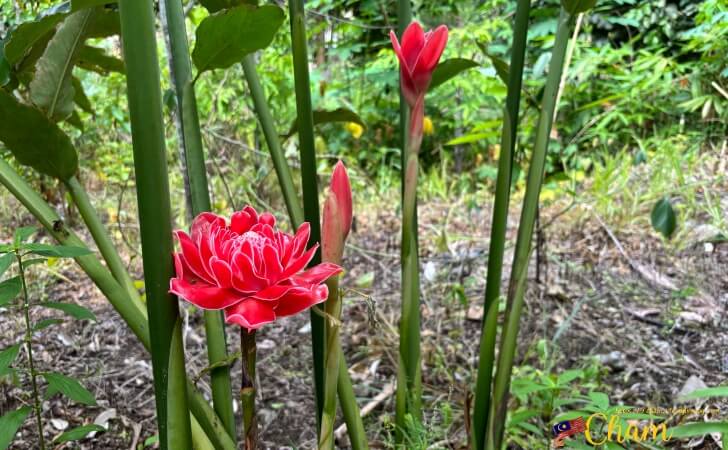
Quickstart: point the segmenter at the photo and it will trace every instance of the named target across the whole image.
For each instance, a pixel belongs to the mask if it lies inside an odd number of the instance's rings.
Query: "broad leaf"
[[[40,306],[54,309],[62,311],[67,314],[77,319],[82,320],[86,319],[94,321],[97,320],[95,316],[91,311],[86,308],[79,305],[70,303],[50,302],[42,303],[41,302]]]
[[[91,8],[98,6],[102,6],[108,4],[116,3],[116,0],[71,0],[71,10],[75,12],[82,9]]]
[[[37,231],[37,228],[33,226],[28,226],[26,227],[21,227],[16,229],[14,233],[13,240],[14,245],[16,248],[18,247]]]
[[[267,5],[260,7],[255,7],[248,5],[241,5],[234,8],[221,11],[205,18],[198,27],[196,33],[196,44],[192,54],[193,61],[200,72],[218,68],[226,68],[241,61],[244,56],[268,46],[272,41],[274,36],[284,19],[284,13],[279,7],[272,5]]]
[[[85,35],[88,38],[103,38],[120,34],[120,22],[118,10],[106,9],[96,9],[92,19],[87,27]]]
[[[65,396],[74,401],[88,405],[96,405],[96,401],[93,395],[76,380],[56,372],[44,372],[42,375],[48,383],[51,391],[62,393]]]
[[[17,297],[20,294],[22,287],[21,277],[17,276],[1,282],[0,283],[0,307],[4,306],[9,303]]]
[[[694,423],[688,423],[669,428],[673,438],[684,438],[704,435],[714,433],[721,433],[728,434],[728,422],[698,422]]]
[[[563,7],[568,13],[572,15],[582,13],[594,7],[596,3],[596,0],[560,0]]]
[[[74,89],[74,103],[79,106],[82,110],[93,115],[94,111],[92,105],[85,93],[85,91],[81,82],[78,78],[72,76],[72,85]]]
[[[110,55],[106,54],[104,50],[100,48],[86,45],[82,47],[79,51],[76,64],[83,69],[92,71],[104,75],[110,72],[114,72],[125,73],[125,66],[123,61]]]
[[[317,110],[313,112],[313,119],[314,125],[318,125],[326,123],[343,122],[351,122],[359,124],[366,129],[366,125],[359,115],[347,108],[341,107],[334,110]],[[298,128],[297,119],[294,119],[293,123],[285,137],[289,137],[298,132]]]
[[[53,33],[56,26],[67,14],[59,13],[46,16],[36,21],[22,23],[11,33],[9,38],[5,41],[5,56],[10,64],[14,65],[21,61],[28,50],[42,38],[48,34]]]
[[[104,427],[96,424],[89,424],[74,428],[68,431],[63,433],[56,438],[52,441],[56,444],[60,444],[66,442],[79,440],[87,437],[90,433],[95,432],[102,432],[107,430]]]
[[[27,406],[7,413],[0,418],[0,450],[6,450],[11,443],[16,433],[27,417],[31,412],[33,408]]]
[[[83,122],[80,117],[77,111],[74,110],[70,116],[63,120],[73,126],[82,132],[84,132],[85,128]]]
[[[7,85],[11,81],[11,77],[12,71],[10,64],[5,56],[4,47],[4,41],[0,39],[0,87]]]
[[[651,222],[654,229],[662,234],[666,238],[670,238],[675,230],[676,226],[676,215],[669,198],[665,197],[656,203],[651,213]]]
[[[65,19],[54,36],[50,41],[42,57],[38,60],[35,75],[30,85],[31,99],[35,105],[45,112],[49,118],[56,121],[65,119],[72,113],[74,92],[71,81],[71,75],[78,49],[83,45],[85,30],[93,14],[93,10],[88,9],[71,14]]]
[[[22,164],[30,166],[42,173],[65,180],[74,175],[78,166],[77,154],[68,136],[53,123],[38,109],[19,103],[12,95],[0,90],[0,139],[18,160]]]
[[[32,328],[32,331],[37,332],[35,331],[40,331],[51,326],[59,324],[64,322],[64,320],[62,319],[56,318],[52,318],[50,319],[44,319],[37,322],[35,324]]]
[[[504,84],[508,85],[509,73],[510,69],[509,65],[506,61],[495,55],[489,52],[485,49],[483,49],[484,54],[490,59],[493,66],[498,76]]]
[[[66,258],[73,258],[90,254],[92,253],[88,248],[74,246],[54,245],[35,243],[29,243],[31,244],[26,244],[21,248],[28,250],[34,254],[47,257]]]
[[[15,255],[12,253],[7,253],[0,256],[0,277],[4,276],[3,275],[15,260]]]
[[[242,4],[246,4],[255,6],[259,5],[257,0],[200,0],[200,4],[212,13],[219,11],[223,9],[228,9]]]
[[[21,344],[17,344],[7,348],[0,353],[0,375],[4,374],[17,357],[21,346]]]
[[[697,389],[685,395],[680,397],[681,401],[701,398],[724,397],[728,397],[728,386],[718,386],[707,388]]]
[[[463,58],[452,58],[439,63],[434,72],[433,73],[429,89],[433,89],[456,76],[460,73],[471,68],[480,66],[477,62]]]

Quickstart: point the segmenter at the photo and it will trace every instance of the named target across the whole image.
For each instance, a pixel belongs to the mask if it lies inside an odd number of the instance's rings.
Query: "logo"
[[[563,421],[554,425],[552,429],[552,433],[554,437],[553,441],[554,447],[559,448],[564,446],[564,440],[565,438],[585,431],[585,423],[583,417],[579,417],[570,421]]]

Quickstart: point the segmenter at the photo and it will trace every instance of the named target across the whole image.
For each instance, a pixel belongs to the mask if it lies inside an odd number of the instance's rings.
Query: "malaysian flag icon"
[[[552,433],[554,437],[554,443],[557,448],[563,446],[563,441],[566,437],[583,432],[585,429],[585,425],[583,417],[579,417],[570,421],[563,421],[556,424],[552,427]]]

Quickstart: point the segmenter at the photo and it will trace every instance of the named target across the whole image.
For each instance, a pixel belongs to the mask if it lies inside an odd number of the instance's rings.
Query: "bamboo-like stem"
[[[186,449],[191,447],[191,428],[187,403],[185,368],[178,300],[168,292],[169,281],[174,272],[171,255],[173,251],[170,201],[162,109],[160,78],[157,53],[153,5],[152,0],[120,0],[119,7],[123,51],[127,75],[127,92],[131,123],[135,170],[137,183],[137,195],[148,313],[149,314],[151,347],[160,445],[162,449]]]
[[[397,426],[396,437],[398,444],[403,442],[406,430],[406,416],[411,415],[415,420],[422,421],[421,406],[420,330],[418,237],[416,216],[417,190],[417,181],[419,161],[418,155],[422,139],[422,125],[424,117],[424,97],[420,97],[410,112],[410,122],[408,130],[408,147],[406,152],[403,202],[402,211],[402,231],[401,254],[402,286],[399,359],[395,422]]]
[[[23,298],[23,308],[26,330],[25,341],[31,382],[34,405],[33,406],[36,418],[39,442],[39,449],[45,450],[45,443],[42,418],[42,413],[40,395],[37,383],[37,374],[34,362],[32,348],[32,327],[30,317],[30,306],[26,280],[22,257],[18,249],[16,247],[15,256],[17,261],[22,288]]]
[[[116,280],[126,291],[130,297],[136,299],[141,304],[140,296],[127,270],[106,229],[101,221],[86,192],[76,177],[72,177],[64,182],[64,183],[70,195],[110,271]]]
[[[529,263],[532,237],[538,206],[539,195],[542,182],[549,137],[553,121],[557,93],[562,72],[566,49],[575,18],[562,9],[559,18],[557,31],[544,92],[532,158],[529,169],[523,206],[521,214],[508,294],[508,301],[493,389],[492,403],[486,438],[486,449],[501,449],[507,411],[508,395],[523,303]]]
[[[301,162],[301,171],[304,217],[311,227],[310,245],[320,241],[320,226],[316,158],[314,140],[314,129],[310,87],[304,5],[303,0],[288,0],[291,29],[292,53],[293,60],[300,158]],[[324,352],[325,340],[324,319],[312,309],[310,313],[316,406],[318,423],[320,423],[323,406],[324,374]],[[317,265],[321,260],[321,254],[319,249],[309,265]]]
[[[182,133],[182,146],[189,187],[185,194],[191,207],[192,217],[211,209],[203,145],[201,137],[197,104],[192,77],[192,72],[183,6],[181,0],[163,0],[163,10],[166,12],[170,59],[178,108],[177,112],[181,119]],[[220,365],[210,371],[212,397],[214,409],[224,424],[229,435],[234,438],[236,434],[232,398],[232,387],[230,375],[230,366]],[[207,343],[208,361],[211,366],[227,359],[227,348],[222,311],[205,310],[204,314]]]
[[[255,401],[257,391],[256,386],[256,361],[257,357],[256,334],[255,330],[248,330],[241,327],[240,336],[242,360],[242,373],[240,395],[243,413],[244,447],[247,450],[257,450],[258,436],[258,428]]]
[[[472,424],[473,449],[483,450],[485,445],[485,436],[488,422],[497,330],[497,322],[503,263],[512,176],[512,167],[518,130],[520,100],[531,0],[518,0],[513,29],[513,41],[508,82],[508,89],[504,113],[500,152],[488,258],[483,324],[481,334],[480,347]]]
[[[243,59],[242,65],[258,119],[270,153],[291,222],[295,230],[304,220],[304,213],[299,201],[291,171],[281,147],[279,136],[261,84],[256,69],[254,55],[250,54]]]
[[[354,391],[343,352],[341,348],[341,343],[339,340],[339,373],[337,379],[337,389],[341,410],[346,424],[352,450],[369,450],[367,437],[360,411]]]
[[[334,426],[336,414],[337,381],[339,372],[341,353],[341,348],[339,340],[341,308],[341,294],[339,288],[339,277],[335,276],[327,280],[329,295],[325,305],[326,318],[325,327],[326,345],[325,366],[324,401],[318,450],[334,450]]]
[[[150,348],[149,327],[146,310],[142,302],[128,296],[126,292],[94,255],[90,254],[73,258],[90,278],[112,305],[148,352]],[[65,245],[87,248],[86,244],[71,230],[66,227],[59,216],[5,160],[0,159],[0,184],[6,187],[14,197],[20,201],[58,243]],[[219,418],[193,384],[187,379],[187,392],[192,412],[207,436],[211,440],[217,449],[235,450],[235,445]],[[205,440],[198,436],[192,435],[195,443]]]

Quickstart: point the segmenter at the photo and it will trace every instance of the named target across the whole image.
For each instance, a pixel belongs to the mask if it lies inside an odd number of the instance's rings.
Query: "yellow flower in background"
[[[426,135],[432,135],[434,132],[434,126],[432,121],[430,117],[429,116],[425,116],[423,120],[423,134]]]
[[[345,126],[345,129],[351,134],[354,139],[358,139],[362,136],[364,128],[359,124],[354,122],[347,122]]]

